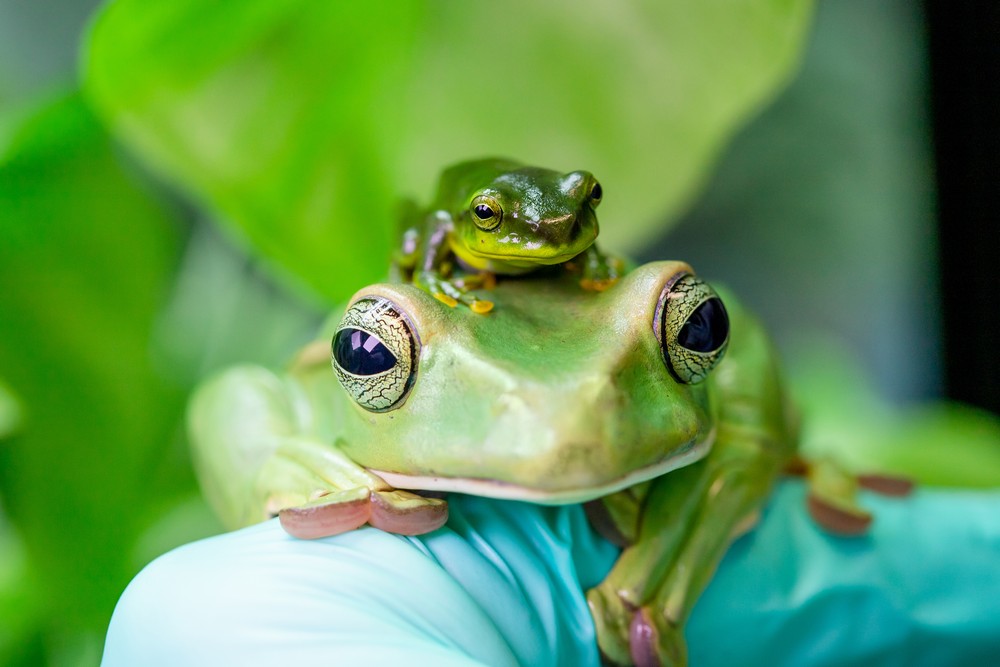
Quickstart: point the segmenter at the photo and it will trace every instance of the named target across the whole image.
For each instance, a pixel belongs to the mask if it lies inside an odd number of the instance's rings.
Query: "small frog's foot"
[[[625,272],[625,263],[621,258],[605,255],[597,250],[593,245],[583,255],[583,272],[579,283],[582,288],[589,291],[605,291],[615,284]]]
[[[595,624],[598,646],[604,665],[631,665],[629,637],[631,619],[635,612],[634,608],[629,608],[621,598],[607,586],[603,585],[588,590],[586,597]]]
[[[485,314],[490,312],[494,305],[491,301],[479,299],[467,290],[471,289],[464,283],[460,281],[450,281],[429,272],[423,272],[415,283],[417,285],[448,306],[454,308],[461,303],[477,314]]]
[[[462,295],[458,300],[442,292],[437,292],[432,295],[438,300],[453,308],[462,303],[471,309],[474,313],[481,314],[486,314],[492,311],[494,305],[492,301],[482,300],[470,295]]]
[[[496,287],[497,279],[495,273],[488,271],[482,271],[478,273],[466,275],[454,281],[454,284],[462,291],[483,289],[486,290],[492,290]]]
[[[629,637],[631,658],[636,667],[682,667],[687,665],[686,645],[681,629],[664,617],[658,615],[653,610],[644,607],[635,613],[630,624]]]
[[[606,290],[613,286],[620,278],[614,277],[616,278],[598,279],[582,278],[579,282],[582,289],[589,291],[594,291],[601,292]]]
[[[280,510],[278,514],[282,526],[290,535],[303,539],[312,539],[334,535],[361,527],[367,523],[386,532],[407,535],[417,535],[433,531],[445,524],[448,517],[447,501],[436,498],[426,498],[406,491],[396,490],[370,490],[366,486],[330,493],[305,504]]]

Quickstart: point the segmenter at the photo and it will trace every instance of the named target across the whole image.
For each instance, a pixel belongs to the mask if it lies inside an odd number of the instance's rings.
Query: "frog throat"
[[[453,492],[498,499],[524,501],[547,505],[561,505],[581,503],[605,496],[694,463],[708,454],[715,439],[716,432],[714,427],[701,442],[696,442],[681,453],[637,470],[633,470],[618,478],[602,484],[586,488],[550,490],[526,487],[511,483],[481,478],[419,476],[368,468],[368,470],[395,488],[413,490],[441,492]]]
[[[548,256],[526,253],[522,255],[485,252],[470,249],[459,240],[451,238],[449,244],[452,251],[463,266],[480,271],[491,271],[509,275],[515,275],[528,272],[542,265],[550,265],[561,264],[570,260],[579,255],[582,250],[574,249],[555,255]]]

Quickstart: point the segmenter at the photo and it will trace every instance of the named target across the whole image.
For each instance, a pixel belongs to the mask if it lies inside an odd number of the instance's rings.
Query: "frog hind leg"
[[[843,537],[863,536],[867,533],[873,520],[872,514],[859,503],[859,489],[863,488],[887,496],[906,496],[912,491],[913,483],[905,478],[878,474],[855,474],[828,457],[809,460],[797,458],[789,471],[806,477],[808,490],[806,502],[810,516],[826,532]]]

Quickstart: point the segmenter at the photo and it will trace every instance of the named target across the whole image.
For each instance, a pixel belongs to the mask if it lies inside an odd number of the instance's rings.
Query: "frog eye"
[[[477,227],[485,231],[490,231],[498,227],[502,219],[503,213],[502,209],[496,199],[487,195],[479,195],[472,200],[471,207],[471,212],[473,220]]]
[[[380,297],[366,297],[356,301],[347,310],[332,340],[332,363],[334,371],[345,390],[365,409],[376,412],[388,411],[400,405],[415,380],[419,343],[407,318],[392,302]]]
[[[723,303],[711,287],[691,274],[682,273],[666,286],[661,294],[653,324],[667,366],[673,376],[682,383],[695,384],[704,380],[711,369],[721,360],[728,342],[729,320]]]
[[[592,207],[595,208],[600,204],[603,196],[603,190],[599,182],[595,180],[592,185],[589,196],[590,202]]]

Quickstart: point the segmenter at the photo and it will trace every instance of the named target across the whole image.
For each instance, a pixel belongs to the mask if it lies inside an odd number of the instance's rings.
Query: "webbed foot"
[[[808,485],[807,508],[814,521],[827,532],[841,536],[859,536],[867,534],[874,516],[858,503],[858,488],[865,488],[884,495],[905,496],[912,490],[912,482],[903,478],[876,474],[856,475],[829,459],[810,461],[799,459],[793,463],[791,472],[805,475]]]
[[[603,662],[610,665],[646,667],[673,667],[687,664],[686,645],[681,627],[650,607],[634,608],[606,586],[602,585],[588,591],[587,599],[595,624],[599,648]]]
[[[609,586],[603,584],[588,591],[586,597],[595,626],[598,646],[603,663],[613,665],[630,665],[630,620],[635,612],[634,608],[630,608]]]
[[[581,288],[590,291],[604,291],[614,285],[625,272],[625,263],[621,258],[604,254],[593,245],[583,253],[582,260],[582,276],[579,282]]]
[[[687,656],[686,645],[681,628],[670,620],[648,608],[643,607],[634,614],[629,631],[629,640],[632,662],[637,667],[681,667],[687,664]]]
[[[455,307],[461,303],[477,314],[485,314],[490,312],[494,305],[491,301],[480,299],[469,290],[484,288],[491,289],[495,284],[495,276],[490,273],[486,273],[467,276],[457,280],[449,280],[434,272],[427,271],[421,273],[415,278],[414,283],[448,306]]]
[[[339,534],[368,524],[388,532],[407,535],[423,534],[441,527],[448,519],[447,501],[439,498],[424,497],[412,492],[394,489],[383,480],[352,461],[334,447],[307,439],[292,439],[282,445],[262,467],[258,483],[258,492],[263,499],[269,515],[277,515],[286,532],[298,538],[311,539]]]
[[[279,510],[279,516],[282,527],[291,535],[303,539],[312,539],[339,534],[368,524],[387,532],[405,535],[418,535],[433,531],[444,525],[448,517],[447,501],[435,498],[427,498],[402,490],[375,491],[360,487],[353,489],[330,493],[306,504]]]

